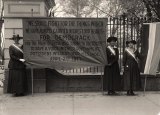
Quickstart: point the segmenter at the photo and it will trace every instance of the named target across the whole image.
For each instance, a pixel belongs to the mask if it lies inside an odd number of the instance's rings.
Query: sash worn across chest
[[[110,46],[108,46],[108,48],[113,55],[116,55],[115,50]]]
[[[134,58],[136,62],[138,62],[136,58],[135,54],[128,49],[127,48],[125,49],[128,54]]]
[[[17,46],[14,44],[11,45],[16,48],[18,50],[23,53],[22,49],[21,49]]]

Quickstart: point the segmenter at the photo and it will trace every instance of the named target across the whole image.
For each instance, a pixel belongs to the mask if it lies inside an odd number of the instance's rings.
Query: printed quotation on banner
[[[31,18],[26,18],[24,19],[23,20],[23,39],[24,55],[26,60],[30,63],[37,66],[38,67],[61,68],[71,68],[89,66],[104,66],[106,63],[106,51],[105,53],[106,45],[106,20],[104,19],[94,19],[90,18],[86,19],[84,18],[80,19],[72,18],[63,18],[47,19],[35,18],[37,19]]]

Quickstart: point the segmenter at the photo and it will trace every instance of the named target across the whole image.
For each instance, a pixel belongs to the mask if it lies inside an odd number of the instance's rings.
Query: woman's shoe
[[[128,90],[127,93],[128,96],[131,95],[130,90]]]
[[[24,96],[24,93],[16,93],[15,92],[14,97]]]
[[[114,91],[112,91],[112,95],[118,95],[118,93]]]
[[[130,93],[132,96],[136,94],[134,93],[132,89]]]
[[[112,95],[112,92],[110,91],[108,91],[108,95]]]
[[[114,91],[108,91],[108,95],[117,95],[119,94]]]

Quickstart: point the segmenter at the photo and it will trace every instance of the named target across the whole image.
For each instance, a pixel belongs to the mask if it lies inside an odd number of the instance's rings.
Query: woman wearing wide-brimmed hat
[[[25,60],[23,58],[23,54],[22,45],[19,44],[19,40],[23,38],[18,36],[20,35],[13,35],[13,37],[11,38],[15,43],[12,44],[9,48],[9,52],[10,58],[8,66],[9,70],[8,87],[8,93],[11,93],[15,95],[16,96],[20,96],[24,95],[24,92],[25,94],[27,88],[26,73],[25,69],[26,67],[25,62],[24,64]]]
[[[138,60],[140,57],[140,55],[138,51],[135,47],[135,44],[138,43],[134,40],[130,40],[126,41],[126,46],[127,46],[125,50],[123,59],[124,73],[123,77],[124,79],[124,90],[128,91],[127,92],[127,95],[135,95],[134,92],[134,90],[138,90],[141,86],[140,71],[138,65]]]
[[[108,44],[109,44],[107,48],[106,47],[107,60],[108,64],[105,66],[104,73],[103,85],[103,89],[104,91],[108,91],[108,95],[113,95],[118,94],[114,91],[119,90],[118,88],[120,88],[121,79],[120,77],[120,73],[118,61],[119,57],[119,52],[117,47],[114,46],[116,46],[117,38],[118,37],[109,37],[107,40]]]

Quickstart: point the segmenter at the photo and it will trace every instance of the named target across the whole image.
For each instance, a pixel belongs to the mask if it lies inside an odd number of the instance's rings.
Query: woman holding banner
[[[126,41],[126,44],[127,48],[125,50],[123,59],[124,73],[123,78],[124,76],[124,90],[128,91],[127,92],[127,95],[135,95],[133,91],[134,90],[138,90],[140,88],[141,84],[140,75],[140,71],[138,65],[138,60],[136,59],[140,58],[140,54],[139,53],[137,49],[136,51],[134,44],[135,46],[136,42],[135,40],[128,40],[130,41]]]
[[[8,87],[8,93],[11,93],[15,95],[13,96],[23,96],[26,91],[27,86],[26,75],[25,67],[26,67],[24,63],[26,61],[23,58],[23,56],[22,45],[19,44],[19,40],[22,38],[18,36],[20,35],[13,35],[13,36],[12,40],[13,39],[15,43],[10,46],[9,49],[10,60],[8,66],[9,70]]]
[[[108,90],[108,95],[114,95],[118,93],[114,92],[119,89],[117,88],[120,88],[121,79],[120,77],[120,73],[118,61],[119,57],[119,52],[117,47],[114,46],[116,46],[117,38],[115,37],[109,37],[107,40],[108,44],[109,44],[107,48],[106,47],[107,60],[108,64],[105,66],[104,73],[103,85],[103,89],[104,91]]]

